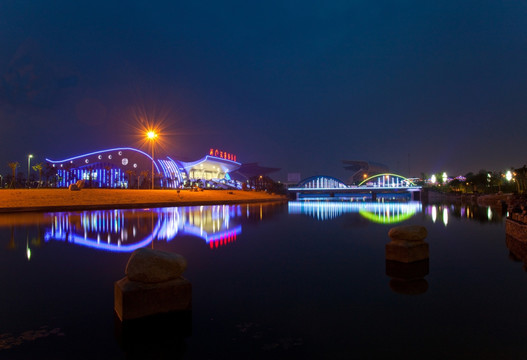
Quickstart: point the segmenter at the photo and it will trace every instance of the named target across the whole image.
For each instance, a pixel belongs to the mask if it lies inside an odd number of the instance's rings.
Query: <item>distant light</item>
[[[437,180],[435,175],[432,175],[430,180],[432,184],[435,184]]]
[[[506,172],[506,179],[507,181],[511,181],[512,179],[512,173],[510,170]]]
[[[442,177],[443,183],[446,183],[448,178],[446,172],[443,172]]]

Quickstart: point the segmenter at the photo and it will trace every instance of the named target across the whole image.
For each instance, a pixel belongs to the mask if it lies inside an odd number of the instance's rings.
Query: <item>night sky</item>
[[[517,1],[237,1],[46,1],[0,0],[0,174],[10,174],[8,162],[19,161],[19,171],[27,173],[27,154],[36,155],[32,162],[43,162],[46,157],[58,160],[92,151],[121,146],[142,146],[136,132],[144,115],[163,124],[163,151],[177,159],[198,160],[214,147],[237,155],[238,160],[283,169],[272,177],[284,181],[289,173],[300,172],[303,178],[321,173],[345,179],[351,174],[343,170],[342,160],[365,160],[387,164],[392,171],[408,176],[444,171],[453,176],[483,169],[498,171],[527,164],[527,2]]]

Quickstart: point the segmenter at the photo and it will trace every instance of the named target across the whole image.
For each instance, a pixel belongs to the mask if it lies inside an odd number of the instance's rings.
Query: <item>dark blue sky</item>
[[[274,178],[284,181],[288,172],[300,172],[303,177],[322,173],[346,179],[341,160],[368,160],[387,164],[394,172],[412,176],[441,171],[456,175],[482,169],[499,170],[527,164],[525,149],[527,125],[527,3],[516,1],[305,1],[225,2],[211,1],[127,2],[25,1],[4,0],[0,2],[0,173],[9,173],[8,161],[20,161],[20,171],[27,172],[27,154],[33,153],[40,162],[46,157],[57,159],[116,146],[137,146],[135,114],[144,110],[154,118],[163,119],[166,127],[165,150],[174,157],[196,161],[212,146],[238,155],[238,161],[283,168]]]

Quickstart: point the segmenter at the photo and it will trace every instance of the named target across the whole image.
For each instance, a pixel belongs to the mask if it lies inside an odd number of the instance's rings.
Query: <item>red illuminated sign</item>
[[[211,148],[209,152],[209,155],[232,161],[236,161],[236,155],[231,154],[217,149],[213,149]]]

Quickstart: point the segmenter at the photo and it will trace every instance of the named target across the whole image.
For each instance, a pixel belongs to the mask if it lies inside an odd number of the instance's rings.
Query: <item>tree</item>
[[[16,169],[19,165],[19,163],[17,162],[10,162],[8,164],[12,171],[12,178],[10,186],[10,188],[15,188],[16,170]]]
[[[523,193],[525,189],[527,182],[527,166],[525,165],[521,168],[515,169],[514,172],[515,181],[517,182],[518,193]]]
[[[141,187],[144,188],[150,188],[149,175],[151,173],[147,170],[143,170],[142,172],[141,170],[140,176],[144,177],[143,178],[143,182]]]
[[[43,173],[46,180],[46,187],[50,187],[50,183],[56,185],[57,179],[57,168],[52,165],[48,163],[46,163],[43,169]]]
[[[42,182],[42,178],[43,164],[41,163],[35,164],[37,165],[32,166],[32,168],[34,171],[38,171],[39,176],[39,180],[38,187],[41,187]]]
[[[128,184],[127,188],[131,188],[132,182],[132,176],[135,176],[135,171],[130,169],[125,171],[126,174],[128,179]]]

